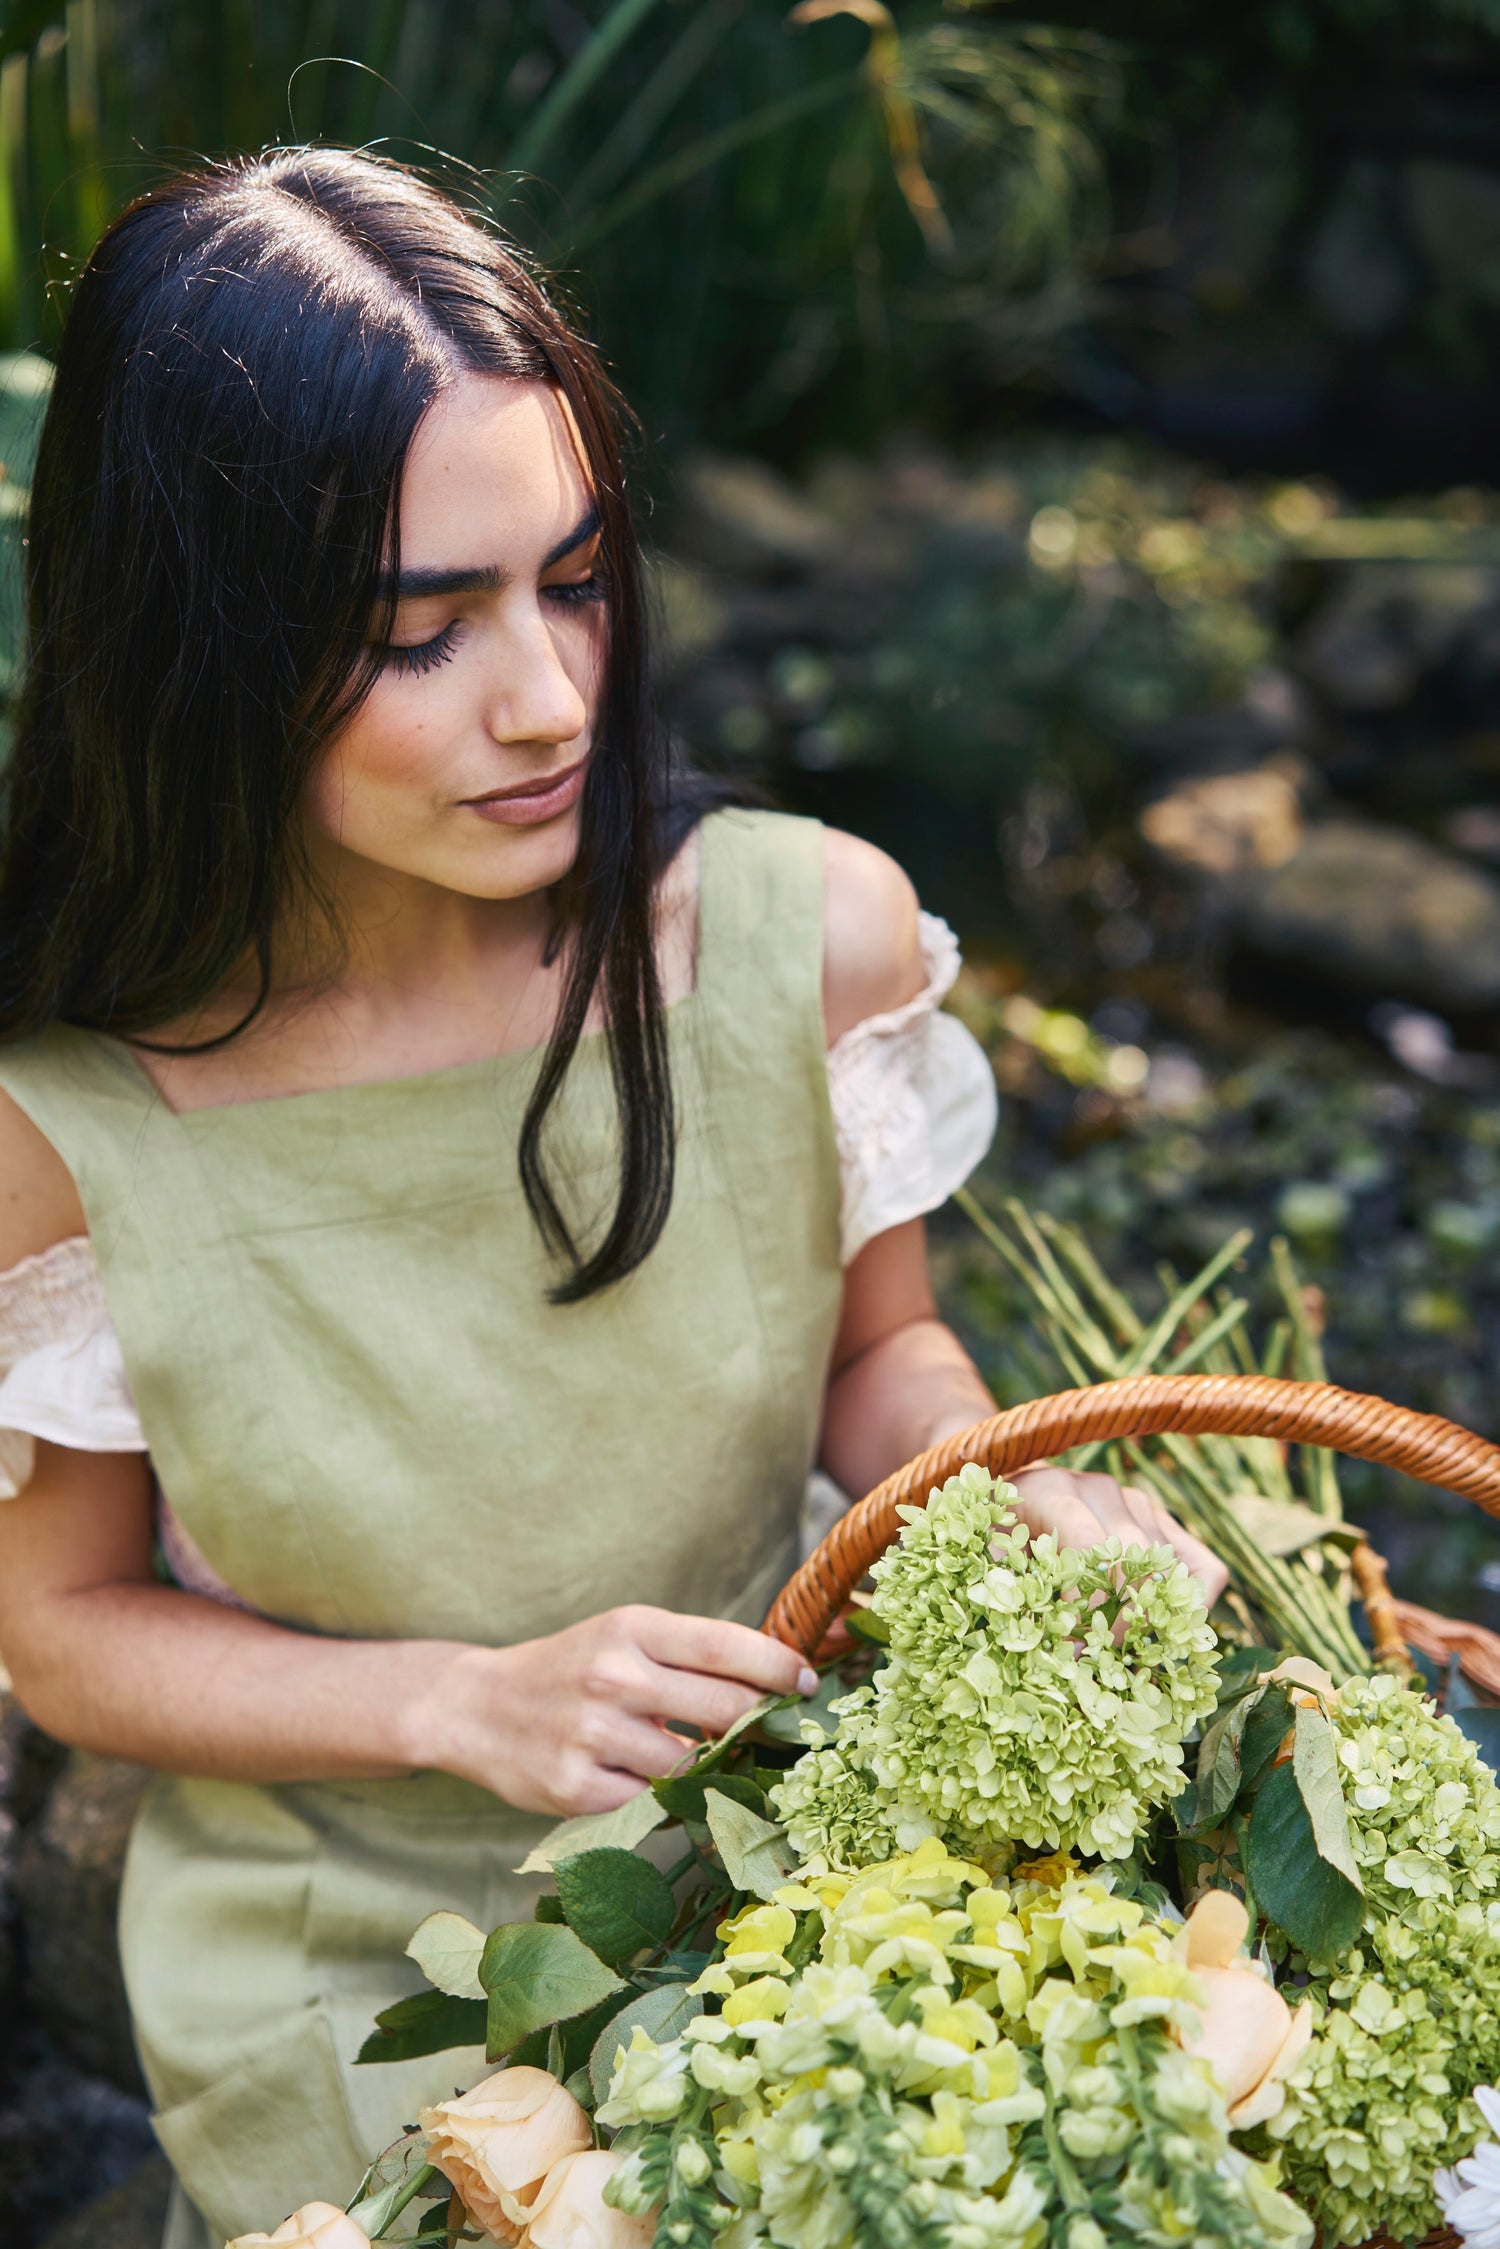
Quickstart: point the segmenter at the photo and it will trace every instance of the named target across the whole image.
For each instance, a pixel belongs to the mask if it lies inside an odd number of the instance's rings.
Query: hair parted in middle
[[[229,1039],[259,1014],[275,985],[275,932],[310,875],[300,839],[308,773],[378,676],[399,558],[398,491],[411,440],[432,401],[463,372],[554,384],[570,410],[600,523],[607,643],[575,865],[557,900],[566,967],[559,1015],[527,1107],[516,1158],[533,1219],[566,1268],[554,1296],[576,1301],[638,1267],[659,1237],[672,1197],[675,1133],[666,1028],[653,941],[653,891],[691,807],[669,805],[667,759],[650,687],[640,558],[626,497],[620,443],[624,410],[593,349],[500,234],[416,174],[371,155],[316,146],[199,167],[154,186],[112,223],[77,281],[36,461],[27,564],[28,654],[6,796],[0,887],[0,1039],[65,1021],[139,1039],[193,1014],[253,959],[260,994]],[[619,1196],[601,1238],[585,1247],[558,1201],[544,1157],[545,1127],[597,998],[605,1024],[619,1125]]]

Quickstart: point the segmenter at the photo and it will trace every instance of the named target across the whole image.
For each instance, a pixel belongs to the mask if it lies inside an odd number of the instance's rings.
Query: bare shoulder
[[[10,1097],[0,1091],[0,1274],[23,1258],[43,1252],[63,1240],[87,1231],[84,1213],[72,1176],[52,1145]]]
[[[903,1005],[921,991],[926,977],[920,947],[917,896],[910,880],[893,859],[873,845],[843,832],[828,829],[825,833],[824,1015],[829,1046],[865,1018]]]

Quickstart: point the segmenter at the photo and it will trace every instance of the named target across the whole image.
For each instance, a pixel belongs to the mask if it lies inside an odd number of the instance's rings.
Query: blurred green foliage
[[[797,24],[782,0],[612,0],[587,12],[566,0],[123,0],[11,6],[0,46],[0,338],[17,347],[54,342],[72,274],[110,212],[170,163],[195,151],[216,155],[297,137],[376,145],[437,168],[578,284],[648,423],[751,432],[778,423],[796,400],[857,369],[855,412],[877,419],[888,405],[891,363],[923,357],[968,304],[1023,299],[1045,326],[1047,294],[1103,222],[1098,135],[1119,95],[1121,56],[1093,32],[917,6],[873,27],[837,10]]]
[[[1327,217],[1349,230],[1345,173],[1351,161],[1493,163],[1482,117],[1469,114],[1500,65],[1500,0],[1277,0],[1256,9],[1210,9],[1195,0],[995,0],[895,0],[894,10],[769,0],[12,0],[0,15],[0,345],[54,342],[68,282],[108,215],[166,164],[299,137],[370,143],[440,167],[572,281],[653,435],[694,436],[792,458],[834,438],[869,445],[895,418],[952,430],[1003,392],[1024,404],[1028,385],[1110,399],[1115,329],[1150,340],[1249,290],[1272,329],[1303,289],[1298,260]],[[1484,339],[1462,307],[1488,301],[1490,259],[1481,274],[1416,287],[1454,351]],[[1439,265],[1455,230],[1423,205],[1390,227],[1432,237],[1420,256]]]

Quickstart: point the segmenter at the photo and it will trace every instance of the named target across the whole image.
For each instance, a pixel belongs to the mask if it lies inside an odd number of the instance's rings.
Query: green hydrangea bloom
[[[1358,1946],[1338,1963],[1290,1961],[1293,1971],[1305,1968],[1321,2026],[1291,2080],[1289,2102],[1268,2130],[1283,2145],[1289,2187],[1312,2213],[1327,2244],[1362,2242],[1384,2226],[1393,2237],[1420,2236],[1441,2220],[1432,2174],[1471,2152],[1484,2126],[1471,2096],[1475,2084],[1495,2083],[1500,2065],[1500,1787],[1471,1742],[1424,1698],[1385,1675],[1348,1682],[1331,1708],[1353,1844],[1367,1894]]]
[[[872,1683],[834,1705],[840,1724],[834,1744],[811,1749],[773,1795],[798,1854],[853,1866],[873,1863],[935,1835],[972,1857],[990,1856],[1010,1844],[1080,1851],[1114,1861],[1128,1856],[1154,1810],[1182,1790],[1183,1735],[1215,1704],[1215,1643],[1196,1583],[1168,1547],[1123,1548],[1118,1540],[1063,1554],[1052,1537],[1029,1538],[1004,1503],[1014,1492],[970,1463],[920,1509],[906,1509],[898,1543],[876,1567],[874,1610],[889,1626],[889,1660]]]

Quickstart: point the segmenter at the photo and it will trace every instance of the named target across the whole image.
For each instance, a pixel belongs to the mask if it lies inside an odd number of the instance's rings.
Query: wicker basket
[[[1325,1384],[1252,1376],[1142,1376],[1054,1395],[1008,1410],[928,1450],[850,1509],[788,1583],[766,1618],[765,1629],[808,1655],[815,1654],[864,1575],[897,1536],[901,1505],[925,1505],[931,1490],[971,1460],[1000,1477],[1079,1445],[1169,1434],[1255,1436],[1322,1447],[1383,1464],[1476,1501],[1487,1513],[1500,1518],[1500,1449],[1447,1421]],[[1500,1636],[1477,1625],[1447,1620],[1390,1594],[1384,1561],[1365,1542],[1350,1557],[1378,1662],[1399,1667],[1413,1646],[1445,1663],[1455,1655],[1474,1684],[1500,1696]],[[1457,2249],[1458,2237],[1445,2228],[1429,2234],[1421,2249]],[[1396,2249],[1383,2233],[1365,2249]]]

